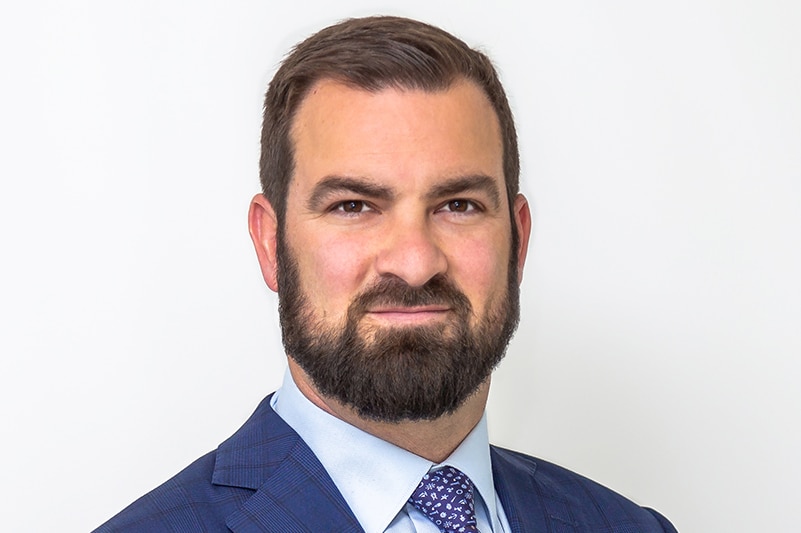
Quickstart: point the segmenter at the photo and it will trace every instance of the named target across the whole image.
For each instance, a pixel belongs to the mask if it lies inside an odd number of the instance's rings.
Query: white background
[[[486,50],[498,64],[518,121],[523,160],[523,188],[534,208],[534,230],[523,290],[522,326],[495,381],[489,412],[493,441],[568,466],[664,513],[684,532],[797,532],[801,443],[799,431],[801,356],[801,4],[792,0],[690,1],[430,2],[270,2],[37,0],[0,10],[0,250],[2,486],[2,531],[88,531],[225,439],[279,383],[284,365],[277,325],[276,299],[262,283],[246,231],[246,209],[256,184],[261,95],[278,62],[291,45],[321,27],[347,16],[388,13],[412,16],[437,24]]]

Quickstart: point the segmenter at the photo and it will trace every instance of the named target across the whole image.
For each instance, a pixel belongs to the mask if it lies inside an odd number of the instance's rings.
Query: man
[[[97,531],[368,531],[474,531],[488,532],[560,531],[649,532],[675,531],[667,520],[582,477],[533,458],[488,445],[484,412],[493,368],[499,363],[518,321],[518,290],[532,222],[527,201],[518,191],[519,165],[515,129],[504,91],[488,58],[441,30],[406,18],[379,17],[346,21],[323,30],[298,45],[279,68],[266,95],[262,141],[261,174],[263,193],[253,199],[249,216],[250,230],[266,284],[279,295],[280,319],[289,368],[281,389],[262,403],[248,422],[220,447],[123,511]]]

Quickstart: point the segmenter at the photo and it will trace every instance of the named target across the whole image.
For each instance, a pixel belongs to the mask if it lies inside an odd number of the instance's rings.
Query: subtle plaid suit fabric
[[[363,531],[331,479],[303,440],[270,408],[268,396],[247,422],[215,451],[199,459],[173,478],[133,503],[95,531],[99,533],[207,532],[346,533]],[[496,489],[513,532],[590,533],[675,533],[675,528],[663,517],[654,511],[640,507],[616,493],[561,467],[511,451],[493,447],[491,452],[493,473]]]

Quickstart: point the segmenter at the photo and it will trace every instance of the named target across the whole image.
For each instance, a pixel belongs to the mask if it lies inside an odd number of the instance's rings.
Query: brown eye
[[[358,213],[364,210],[364,202],[360,201],[352,200],[354,201],[347,201],[342,203],[342,210],[347,213]]]
[[[450,211],[455,212],[464,212],[468,210],[470,206],[468,201],[464,200],[460,200],[452,200],[448,203],[448,207]]]

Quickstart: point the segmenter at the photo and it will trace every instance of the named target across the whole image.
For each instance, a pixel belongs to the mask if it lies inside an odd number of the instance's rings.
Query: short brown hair
[[[322,79],[332,79],[364,90],[375,91],[390,87],[431,91],[445,90],[459,79],[467,79],[477,84],[487,96],[499,119],[503,148],[504,174],[510,210],[519,187],[519,155],[513,118],[506,96],[495,69],[488,57],[452,35],[436,27],[417,21],[400,17],[379,16],[346,20],[322,30],[298,44],[284,60],[269,85],[265,98],[261,143],[260,178],[263,192],[272,205],[282,228],[289,185],[294,168],[294,148],[290,137],[293,118],[310,87]],[[513,237],[517,233],[512,223]]]

